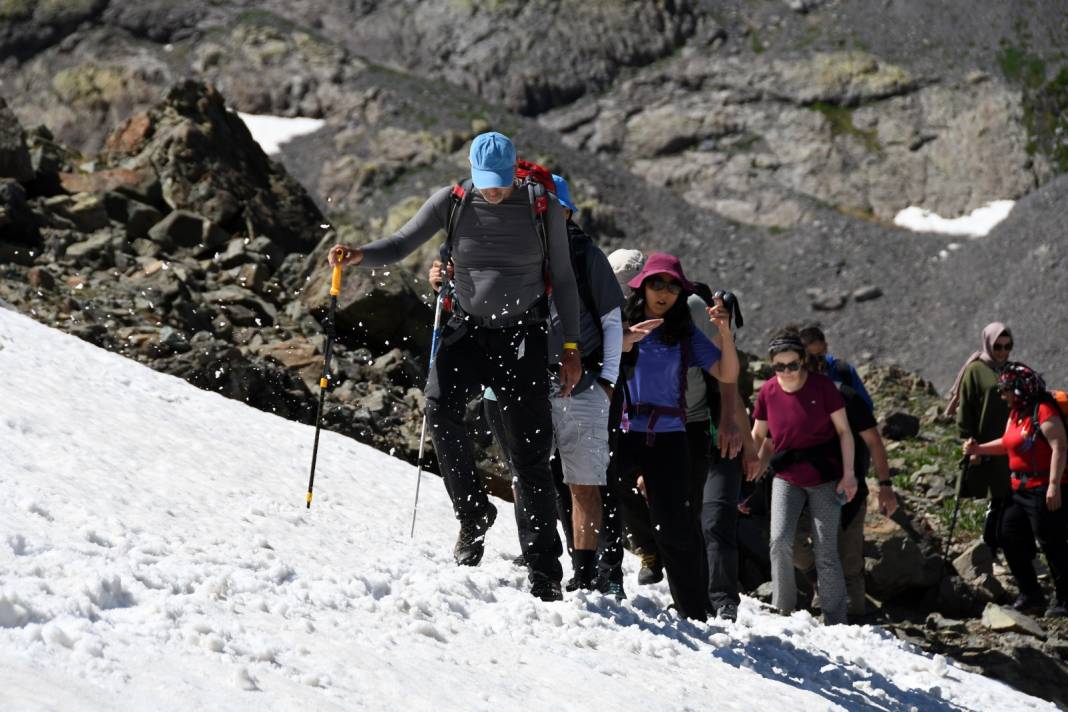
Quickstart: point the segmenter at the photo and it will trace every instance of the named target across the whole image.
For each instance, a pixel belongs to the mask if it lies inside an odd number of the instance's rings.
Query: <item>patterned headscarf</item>
[[[1012,392],[1018,403],[1017,408],[1032,406],[1036,400],[1046,389],[1046,385],[1042,377],[1030,367],[1018,362],[1007,362],[1001,370],[998,380],[998,386],[1000,390]]]

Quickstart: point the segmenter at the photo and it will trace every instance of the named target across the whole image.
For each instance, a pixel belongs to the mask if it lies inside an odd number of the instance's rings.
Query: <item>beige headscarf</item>
[[[978,360],[982,361],[993,368],[996,364],[993,354],[993,346],[997,339],[1004,335],[1012,338],[1012,331],[1001,322],[994,322],[987,325],[982,331],[981,344],[981,350],[975,352],[965,361],[958,374],[949,395],[949,401],[944,412],[945,416],[953,416],[959,407],[960,389],[965,372],[970,364]]]

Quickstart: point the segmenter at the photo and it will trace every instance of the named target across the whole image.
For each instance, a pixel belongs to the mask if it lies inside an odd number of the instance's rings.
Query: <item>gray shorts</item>
[[[568,484],[605,486],[607,479],[607,468],[609,460],[608,428],[609,400],[603,388],[595,383],[577,395],[565,398],[555,396],[551,398],[555,446],[561,458],[564,482]]]

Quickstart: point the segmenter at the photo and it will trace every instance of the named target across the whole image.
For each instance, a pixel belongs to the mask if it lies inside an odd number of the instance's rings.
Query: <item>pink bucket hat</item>
[[[654,253],[648,257],[641,271],[627,283],[629,287],[636,289],[641,287],[646,278],[658,274],[664,274],[670,276],[680,283],[686,292],[692,294],[695,286],[685,277],[679,258],[666,253]]]

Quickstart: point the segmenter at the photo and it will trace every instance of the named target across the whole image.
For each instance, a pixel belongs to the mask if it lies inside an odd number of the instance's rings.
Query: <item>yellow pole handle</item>
[[[341,284],[342,268],[340,264],[336,264],[333,268],[332,278],[331,282],[330,295],[335,297],[339,295],[341,290]]]

